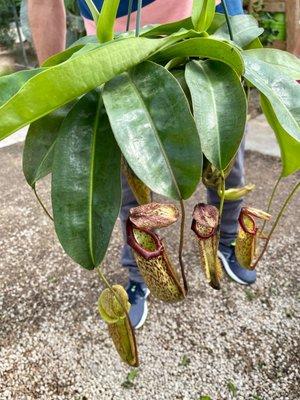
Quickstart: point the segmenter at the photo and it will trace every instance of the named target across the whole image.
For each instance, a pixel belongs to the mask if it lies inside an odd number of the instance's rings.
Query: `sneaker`
[[[126,289],[129,299],[131,306],[129,313],[130,320],[133,328],[137,329],[141,327],[144,323],[146,319],[148,311],[147,301],[146,300],[150,293],[149,289],[147,287],[144,283],[140,283],[132,281],[130,281]]]
[[[249,270],[244,268],[240,266],[235,256],[234,246],[226,246],[220,243],[219,248],[218,255],[221,261],[226,272],[229,276],[231,278],[238,283],[245,285],[249,285],[253,284],[256,280],[256,270]]]

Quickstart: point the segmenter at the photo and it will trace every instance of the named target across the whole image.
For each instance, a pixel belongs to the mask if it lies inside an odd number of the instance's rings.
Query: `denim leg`
[[[237,201],[225,201],[224,206],[223,214],[221,224],[221,235],[220,242],[225,245],[228,246],[235,240],[237,231],[238,219],[242,205],[243,201],[242,199]],[[233,167],[230,173],[226,179],[226,188],[231,188],[240,187],[245,185],[244,174],[244,157],[245,141],[243,140],[236,156],[236,159]],[[212,189],[208,189],[207,193],[207,197],[208,203],[213,205],[217,207],[219,206],[220,200],[216,192]]]
[[[121,223],[124,242],[124,245],[122,250],[121,263],[122,266],[128,268],[129,275],[129,279],[136,282],[145,283],[141,275],[135,261],[131,248],[127,243],[126,227],[126,223],[128,216],[130,208],[138,206],[138,204],[127,182],[126,178],[122,174],[122,203],[119,218],[120,216]]]

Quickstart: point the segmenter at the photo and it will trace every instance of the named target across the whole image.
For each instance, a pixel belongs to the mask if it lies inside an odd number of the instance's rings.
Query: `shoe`
[[[129,317],[133,328],[138,329],[143,325],[146,319],[148,311],[147,300],[146,300],[150,293],[149,289],[147,287],[144,283],[140,283],[132,281],[130,281],[126,289],[131,307],[129,313]]]
[[[253,284],[256,280],[256,270],[249,270],[244,268],[240,266],[236,259],[235,255],[234,246],[226,246],[220,243],[219,247],[218,256],[220,259],[226,272],[229,276],[231,278],[238,283],[244,285],[249,285]]]

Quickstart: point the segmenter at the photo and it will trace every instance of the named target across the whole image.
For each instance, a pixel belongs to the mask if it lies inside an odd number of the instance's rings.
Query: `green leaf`
[[[242,75],[244,71],[244,63],[240,51],[233,45],[224,41],[217,39],[202,37],[200,38],[192,38],[173,45],[164,50],[157,52],[152,58],[155,62],[164,63],[176,57],[196,57],[207,58],[217,60],[229,65],[232,69],[236,71],[238,75]]]
[[[121,197],[120,168],[120,152],[113,136],[103,104],[102,98],[99,91],[93,91],[80,99],[70,112],[63,122],[55,147],[52,171],[52,203],[56,233],[66,253],[82,266],[88,269],[98,266],[104,258],[112,231],[119,212]]]
[[[83,45],[78,45],[69,48],[63,51],[52,56],[45,61],[42,65],[42,67],[49,67],[54,66],[66,61],[67,60],[75,53],[82,49]]]
[[[114,38],[114,25],[119,5],[120,0],[104,0],[98,20],[97,25],[97,36],[100,42],[101,43],[108,42]]]
[[[264,48],[256,49],[249,50],[245,53],[253,57],[272,65],[272,66],[276,67],[285,74],[292,78],[296,80],[300,80],[300,61],[297,57],[290,53],[278,49]]]
[[[142,31],[140,36],[148,37],[167,36],[175,33],[181,30],[181,29],[192,30],[194,27],[191,17],[189,17],[184,19],[165,24],[159,24],[147,27],[144,27]],[[210,34],[214,33],[219,27],[225,23],[225,19],[224,14],[219,13],[215,13],[212,21],[207,31]]]
[[[300,134],[297,139],[290,135],[289,135],[288,131],[284,129],[275,111],[270,102],[265,96],[261,95],[260,101],[263,112],[265,115],[269,124],[275,132],[278,143],[280,147],[281,153],[281,159],[283,164],[282,175],[283,177],[288,176],[300,170]]]
[[[282,176],[287,176],[300,169],[300,108],[300,85],[288,77],[270,64],[260,60],[253,56],[250,51],[245,51],[243,55],[246,67],[244,77],[262,93],[262,106],[269,123],[275,132],[281,151],[281,157],[283,165]]]
[[[214,166],[220,170],[225,170],[228,165],[235,155],[237,151],[243,136],[245,127],[247,111],[247,103],[245,93],[239,78],[231,68],[217,61],[208,60],[203,62],[191,61],[186,67],[185,77],[191,93],[195,120],[198,130],[204,155]]]
[[[201,173],[202,153],[195,123],[189,109],[189,105],[180,86],[176,80],[165,68],[150,62],[145,62],[107,83],[104,87],[103,97],[105,105],[115,137],[122,151],[130,166],[138,177],[155,192],[176,200],[189,198],[195,190],[199,181]]]
[[[84,36],[80,38],[76,41],[71,44],[69,48],[76,47],[74,46],[81,45],[85,45],[91,43],[91,44],[95,44],[99,43],[98,39],[96,35],[87,35],[89,36]]]
[[[263,48],[263,45],[260,39],[258,38],[255,39],[246,46],[243,48],[246,50],[256,49],[260,49]]]
[[[141,31],[141,36],[148,37],[166,36],[177,32],[181,29],[185,29],[188,30],[193,29],[193,25],[192,21],[190,17],[187,18],[166,24],[164,24],[156,25],[144,28],[142,32]]]
[[[7,75],[0,78],[0,107],[11,97],[16,94],[19,90],[28,80],[42,71],[41,69],[37,69],[33,70],[26,70]],[[1,121],[0,124],[1,127]]]
[[[251,15],[235,15],[237,16],[230,17],[233,33],[234,42],[239,46],[243,48],[246,46],[263,33],[264,29],[259,27],[257,22],[255,18]],[[230,40],[230,36],[229,36],[227,24],[225,24],[216,31],[214,35],[215,37]]]
[[[50,114],[36,121],[30,125],[26,138],[23,153],[23,172],[27,182],[33,188],[35,187],[35,183],[40,179],[41,179],[51,172],[55,144],[59,131],[60,127],[65,117],[70,110],[71,105],[67,105],[62,108],[57,110]]]
[[[215,12],[215,0],[193,0],[192,13],[192,19],[193,25],[196,31],[203,32],[201,31],[206,31],[211,24],[213,20]]]
[[[211,35],[224,24],[225,24],[226,20],[225,15],[222,13],[215,13],[211,24],[207,30],[207,32],[210,36]]]
[[[191,97],[188,85],[187,84],[185,79],[185,75],[184,70],[178,69],[177,71],[176,69],[169,72],[173,73],[172,74],[176,79],[180,85],[185,95],[189,102],[190,106],[192,105],[191,101]],[[191,106],[190,108],[192,108]]]
[[[168,43],[169,39],[128,38],[118,41],[114,41],[110,43],[76,57],[56,66],[48,68],[28,80],[16,94],[0,107],[0,140],[24,126],[36,120],[76,98],[83,94],[104,83],[150,56],[157,50]],[[170,41],[173,42],[173,37]]]
[[[236,397],[238,390],[238,389],[235,383],[231,381],[227,382],[227,387],[230,393],[233,397]]]

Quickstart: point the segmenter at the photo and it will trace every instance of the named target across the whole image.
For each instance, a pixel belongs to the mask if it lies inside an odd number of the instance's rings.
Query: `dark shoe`
[[[238,283],[245,285],[249,285],[253,284],[256,280],[256,270],[249,270],[244,268],[240,266],[236,259],[235,255],[234,246],[226,246],[220,243],[219,248],[218,255],[221,261],[226,272],[229,276],[231,278]]]
[[[126,289],[129,299],[131,306],[129,313],[130,320],[133,328],[137,329],[141,327],[144,323],[146,319],[148,311],[147,300],[146,300],[150,293],[149,289],[147,287],[144,283],[138,283],[133,281],[129,281],[129,283]]]

